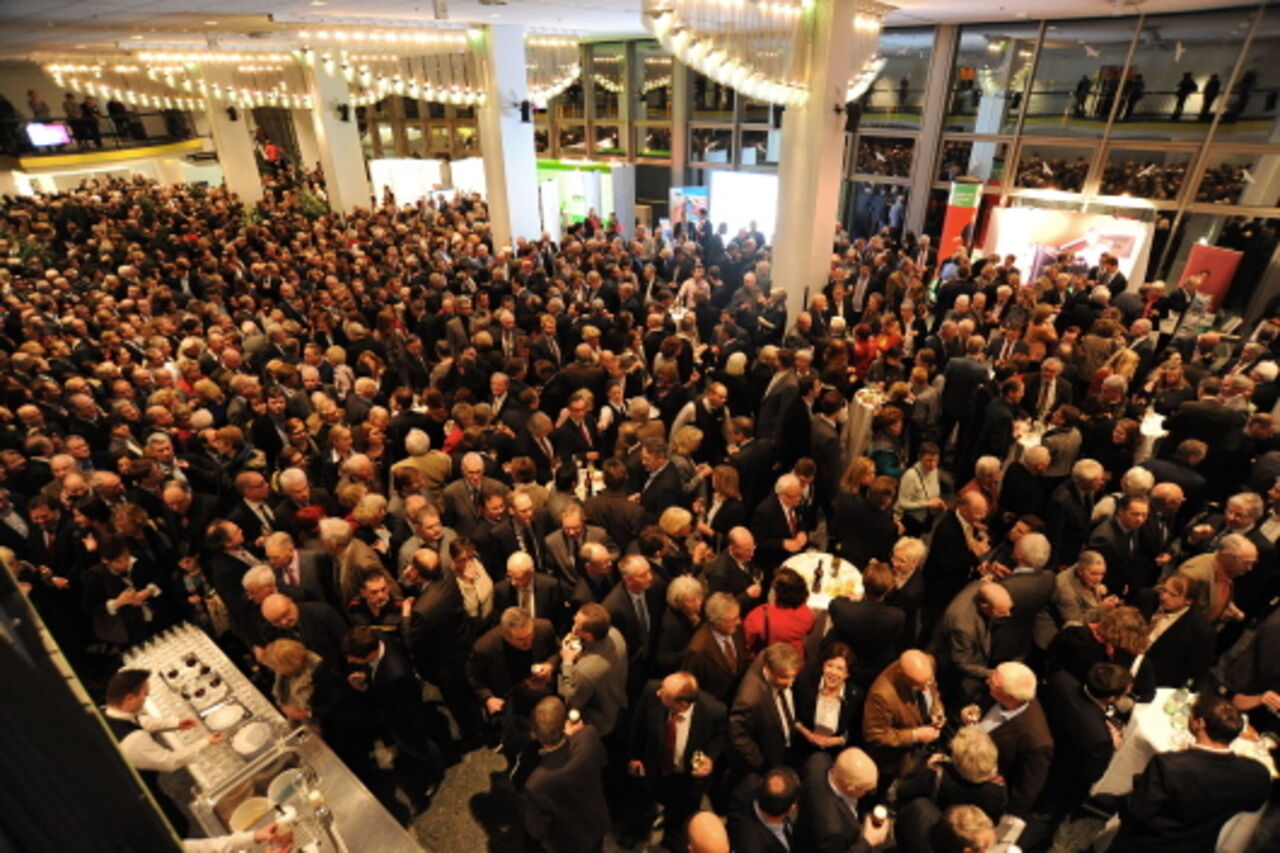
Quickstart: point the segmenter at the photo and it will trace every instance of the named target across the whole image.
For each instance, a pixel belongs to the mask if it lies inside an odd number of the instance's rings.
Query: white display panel
[[[375,196],[380,202],[387,186],[393,191],[398,205],[415,204],[420,199],[429,197],[432,192],[441,190],[442,178],[442,161],[408,158],[384,158],[369,161],[370,177]]]
[[[453,190],[466,193],[477,193],[484,196],[486,191],[486,182],[483,158],[475,157],[457,160],[450,163],[450,169]]]
[[[758,230],[771,242],[776,228],[778,182],[777,175],[716,170],[710,172],[710,220],[717,230],[722,222],[727,224],[730,237],[736,235],[741,228],[749,228],[751,221],[756,222]]]

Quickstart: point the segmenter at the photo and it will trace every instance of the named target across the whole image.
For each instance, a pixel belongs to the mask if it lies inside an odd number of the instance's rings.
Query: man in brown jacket
[[[920,749],[938,739],[945,712],[935,678],[935,665],[932,657],[921,651],[912,649],[906,651],[877,677],[868,691],[863,722],[863,734],[871,754],[881,769],[882,774],[891,778],[901,777],[912,765],[912,760]]]

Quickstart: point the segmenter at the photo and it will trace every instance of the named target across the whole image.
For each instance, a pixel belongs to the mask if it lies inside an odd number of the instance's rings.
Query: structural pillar
[[[325,180],[325,188],[330,208],[335,212],[349,213],[358,208],[370,209],[372,205],[372,194],[355,114],[347,83],[338,67],[317,60],[306,69],[310,97],[313,134]],[[299,146],[304,146],[299,133]]]
[[[773,285],[786,290],[789,322],[806,306],[808,295],[824,288],[829,275],[835,231],[838,221],[845,137],[845,97],[853,70],[860,69],[876,48],[881,19],[890,7],[867,0],[821,0],[806,7],[805,12],[810,29],[808,65],[808,98],[803,105],[784,110],[782,156],[779,166],[777,231],[774,237]]]
[[[256,205],[263,197],[263,189],[247,118],[248,110],[231,106],[221,99],[206,97],[206,112],[218,159],[227,188],[238,196],[246,206]],[[225,68],[212,63],[202,67],[204,81],[211,87],[215,84],[228,89],[232,84],[231,74]]]
[[[691,112],[691,71],[685,64],[672,58],[671,110],[671,187],[685,186],[687,181],[688,123]],[[674,212],[669,211],[669,217]]]
[[[305,170],[314,169],[321,159],[320,148],[317,141],[314,121],[310,109],[297,109],[289,111],[299,151],[300,165]]]
[[[526,59],[522,27],[507,25],[490,25],[484,29],[480,48],[482,65],[485,71],[485,100],[478,110],[478,126],[483,152],[487,202],[495,247],[513,244],[516,237],[536,238],[541,232],[536,171],[536,153],[533,122],[521,122],[520,103],[528,99]]]
[[[180,159],[176,157],[162,157],[155,160],[155,167],[157,179],[161,184],[184,184],[187,178]]]
[[[919,134],[915,148],[915,158],[904,230],[922,234],[931,191],[936,174],[934,166],[938,161],[938,152],[941,145],[941,134],[947,108],[952,64],[958,41],[959,28],[955,25],[940,25],[935,29],[933,49],[930,54]]]

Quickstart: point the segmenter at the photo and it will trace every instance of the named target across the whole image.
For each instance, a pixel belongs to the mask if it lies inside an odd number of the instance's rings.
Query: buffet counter
[[[415,853],[422,849],[315,733],[306,727],[294,729],[202,630],[183,624],[130,651],[125,655],[125,665],[152,671],[145,713],[161,717],[194,717],[199,723],[194,729],[167,732],[161,736],[172,748],[203,739],[213,732],[224,732],[226,740],[202,749],[188,768],[195,785],[190,793],[190,811],[208,835],[215,836],[283,820],[292,826],[298,851],[309,853],[344,853],[355,850]],[[354,848],[348,839],[360,839]]]

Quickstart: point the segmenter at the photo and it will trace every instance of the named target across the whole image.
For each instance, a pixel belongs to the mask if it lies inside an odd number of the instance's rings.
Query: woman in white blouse
[[[825,751],[834,756],[847,746],[860,732],[865,695],[849,678],[854,666],[854,653],[846,644],[837,641],[828,643],[821,651],[816,668],[797,680],[794,693],[796,717],[795,729],[803,738],[803,743],[813,751]]]
[[[488,619],[493,609],[494,584],[483,565],[476,555],[476,548],[470,540],[460,537],[450,543],[450,553],[453,569],[457,576],[458,584],[464,600],[464,607],[471,618],[483,621]]]

